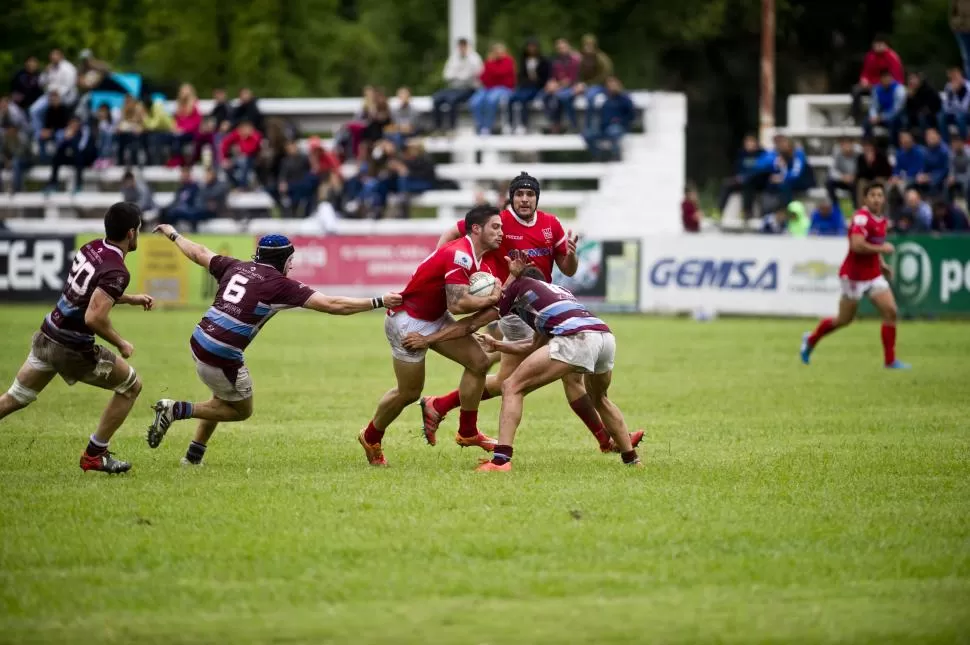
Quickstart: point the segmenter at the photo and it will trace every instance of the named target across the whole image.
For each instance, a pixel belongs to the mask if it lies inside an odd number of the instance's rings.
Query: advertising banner
[[[838,272],[846,251],[846,241],[842,239],[796,239],[779,237],[678,235],[645,238],[642,250],[641,311],[688,312],[700,309],[723,313],[750,315],[810,316],[833,315],[841,292]]]
[[[434,251],[438,237],[431,235],[391,235],[385,236],[337,236],[323,237],[297,236],[291,237],[296,249],[291,277],[310,286],[324,290],[328,287],[357,287],[361,286],[402,288],[407,282],[417,265]]]
[[[17,234],[10,232],[0,232],[0,302],[10,302],[55,301],[63,288],[66,277],[74,256],[74,236]]]
[[[896,252],[892,260],[894,271],[894,291],[900,311],[907,315],[970,315],[970,237],[957,235],[947,236],[914,235],[903,237],[891,237],[890,241],[896,246]]]
[[[579,264],[576,274],[571,277],[564,276],[558,269],[554,269],[553,282],[568,289],[584,304],[594,311],[638,311],[640,288],[640,241],[613,241],[581,240],[577,248]]]

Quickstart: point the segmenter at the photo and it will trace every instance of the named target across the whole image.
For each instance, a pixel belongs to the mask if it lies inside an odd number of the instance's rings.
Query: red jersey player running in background
[[[501,295],[501,282],[497,281],[491,294],[485,297],[469,294],[469,277],[479,271],[496,274],[497,262],[494,252],[502,244],[503,230],[499,210],[490,206],[477,206],[467,213],[464,220],[466,235],[439,248],[419,264],[402,293],[403,303],[398,307],[390,308],[385,321],[385,334],[390,344],[397,385],[383,396],[371,421],[358,437],[370,465],[387,466],[382,447],[383,433],[406,407],[420,398],[425,379],[425,349],[410,349],[404,346],[404,338],[411,332],[429,335],[454,322],[451,314],[469,314],[496,305]],[[460,446],[478,446],[489,452],[494,448],[495,440],[480,433],[477,427],[477,412],[490,362],[480,345],[469,336],[430,344],[435,351],[465,368],[456,397],[461,408],[457,441]]]
[[[800,353],[803,363],[809,364],[812,352],[820,340],[827,335],[850,324],[856,316],[861,297],[867,296],[882,316],[881,339],[883,347],[885,368],[894,369],[909,369],[909,365],[897,359],[895,355],[897,308],[887,277],[891,277],[891,269],[880,254],[894,253],[894,246],[886,241],[887,221],[881,214],[885,201],[885,190],[882,184],[872,183],[865,193],[865,205],[854,214],[848,234],[849,240],[849,250],[840,270],[842,293],[837,317],[822,319],[813,333],[804,334]]]
[[[523,259],[538,268],[546,282],[552,282],[553,267],[557,266],[564,275],[573,276],[579,266],[576,251],[577,237],[565,231],[557,217],[538,209],[540,185],[537,179],[523,172],[510,183],[509,190],[510,206],[501,213],[503,236],[498,265],[500,282],[504,282],[509,274],[501,258]],[[598,441],[601,452],[614,452],[619,449],[608,433],[585,387],[582,374],[569,372],[562,376],[563,387],[571,408]],[[459,393],[455,390],[445,395],[424,397],[421,401],[425,437],[431,445],[435,445],[437,428],[448,412],[458,406]],[[482,400],[500,396],[503,383],[525,358],[519,354],[501,353],[498,373],[488,376]],[[512,312],[499,318],[499,329],[505,341],[514,342],[533,339],[534,332],[521,318]],[[459,222],[457,226],[443,234],[438,247],[465,234],[463,223]],[[417,332],[410,335],[409,343],[416,347],[427,347],[426,341]],[[643,436],[643,431],[637,431],[631,437],[634,446],[638,445]]]
[[[0,397],[0,419],[32,403],[43,389],[59,374],[70,385],[81,382],[114,392],[80,460],[81,469],[117,473],[128,471],[131,463],[114,459],[108,450],[110,439],[127,417],[142,388],[142,384],[135,371],[126,361],[134,352],[134,347],[114,329],[109,314],[115,304],[129,304],[151,309],[154,301],[147,295],[124,295],[131,278],[123,261],[127,254],[136,251],[142,211],[134,203],[120,202],[109,207],[104,218],[105,238],[85,244],[77,252],[61,296],[34,336],[29,354],[9,390]],[[118,348],[120,357],[95,342],[95,334]]]

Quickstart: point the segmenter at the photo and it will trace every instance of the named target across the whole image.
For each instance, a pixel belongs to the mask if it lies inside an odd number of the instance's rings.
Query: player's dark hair
[[[865,196],[868,197],[871,191],[877,189],[882,190],[885,194],[885,187],[883,183],[877,181],[869,184],[865,191]]]
[[[105,237],[108,241],[119,242],[126,240],[128,231],[133,229],[137,230],[140,226],[142,212],[137,204],[130,202],[117,202],[107,209],[104,218]]]
[[[545,281],[545,276],[539,268],[535,266],[527,266],[524,270],[520,275],[520,277],[527,278],[531,278],[542,281]]]
[[[481,205],[473,208],[467,213],[464,219],[466,233],[471,235],[472,227],[476,225],[483,227],[488,220],[493,217],[500,214],[500,210],[494,206],[488,205]]]

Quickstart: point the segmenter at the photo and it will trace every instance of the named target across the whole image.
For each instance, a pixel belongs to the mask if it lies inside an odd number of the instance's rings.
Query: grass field
[[[596,451],[593,439],[567,409],[558,385],[528,397],[512,473],[473,474],[479,454],[442,441],[433,449],[418,439],[419,412],[410,409],[384,439],[391,469],[368,468],[354,437],[391,381],[388,353],[377,313],[342,319],[299,311],[275,317],[247,354],[256,385],[256,413],[249,421],[218,430],[201,470],[178,466],[193,427],[178,423],[157,451],[144,443],[151,402],[160,397],[203,397],[186,345],[199,312],[143,311],[117,309],[114,323],[137,348],[133,360],[145,383],[144,393],[112,448],[135,465],[125,477],[80,472],[76,462],[107,395],[90,388],[53,383],[36,404],[0,423],[0,518],[0,641],[10,643],[531,643],[970,642],[970,325],[953,323],[902,325],[899,355],[916,366],[909,374],[882,370],[877,323],[865,322],[825,340],[809,369],[796,362],[796,346],[806,321],[722,320],[707,324],[637,317],[611,317],[620,347],[613,395],[631,423],[649,430],[641,451],[649,467],[637,473]],[[46,309],[4,306],[0,353],[5,388],[26,353],[29,338]],[[428,392],[451,389],[459,372],[435,356],[430,363]],[[498,403],[485,402],[481,428],[495,431]],[[450,417],[441,432],[447,439],[457,422]]]

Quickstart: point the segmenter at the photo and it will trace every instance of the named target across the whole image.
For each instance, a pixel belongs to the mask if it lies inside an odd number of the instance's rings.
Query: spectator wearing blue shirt
[[[878,125],[888,129],[891,142],[895,145],[902,125],[903,115],[906,102],[906,90],[904,86],[893,78],[891,71],[884,68],[880,75],[880,83],[873,88],[868,118],[864,122],[864,133],[866,137],[872,136],[873,127]]]
[[[923,232],[928,231],[932,222],[933,215],[931,206],[925,201],[919,191],[915,187],[906,191],[904,199],[904,205],[895,219],[900,219],[905,216],[911,218],[913,225],[908,229],[912,232]]]
[[[847,229],[843,214],[839,208],[838,204],[826,199],[819,203],[818,207],[812,212],[809,234],[815,236],[843,236],[847,234]]]
[[[926,132],[925,160],[923,172],[916,175],[916,185],[924,194],[935,196],[942,194],[945,189],[946,181],[949,175],[950,163],[950,151],[948,146],[942,142],[940,134],[935,128],[928,128]]]
[[[944,89],[943,108],[939,117],[940,133],[945,143],[950,141],[950,125],[956,125],[960,138],[966,140],[968,136],[968,118],[970,118],[970,83],[965,78],[962,70],[958,67],[953,67],[947,71],[949,80]]]
[[[759,164],[763,168],[766,164],[770,173],[770,181],[766,190],[776,196],[780,203],[766,210],[774,210],[786,208],[798,192],[806,191],[814,186],[814,176],[803,149],[794,146],[790,138],[780,134],[775,136],[775,151],[765,156]]]
[[[750,133],[744,136],[742,147],[737,156],[734,170],[735,174],[724,181],[719,199],[719,210],[723,213],[732,194],[736,192],[742,192],[743,202],[743,213],[746,220],[752,216],[754,203],[759,181],[759,177],[757,172],[759,161],[765,153],[764,149],[759,145],[757,137]],[[762,180],[759,188],[764,188]]]
[[[970,224],[965,213],[954,205],[941,200],[934,202],[932,209],[932,221],[930,225],[930,230],[939,233],[966,233],[970,228]]]
[[[896,151],[895,164],[892,176],[889,181],[890,190],[895,194],[895,200],[899,201],[900,195],[916,183],[917,177],[925,172],[926,162],[926,154],[924,148],[916,143],[913,134],[908,131],[902,131],[899,136],[899,144]]]
[[[51,172],[48,184],[44,192],[48,193],[57,189],[59,182],[58,176],[61,165],[72,165],[75,170],[75,183],[73,193],[79,192],[82,182],[84,169],[93,163],[97,154],[97,133],[75,116],[71,118],[63,132],[63,138],[58,144],[52,160]]]
[[[181,167],[180,182],[175,192],[172,204],[165,208],[162,213],[161,223],[175,224],[180,221],[196,222],[201,209],[201,188],[193,179],[191,166],[186,166]]]
[[[619,161],[621,157],[621,139],[629,131],[635,116],[635,108],[631,98],[628,93],[624,91],[622,85],[617,77],[609,76],[606,81],[606,97],[599,109],[599,125],[598,129],[592,127],[585,132],[584,137],[594,158],[601,158],[602,154],[601,145],[604,141],[609,143],[609,154],[608,159]]]

